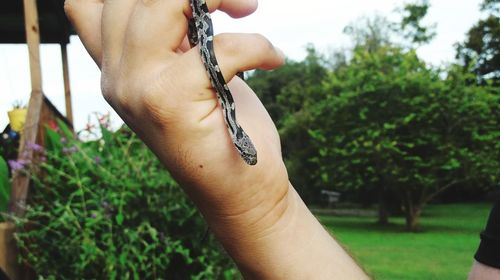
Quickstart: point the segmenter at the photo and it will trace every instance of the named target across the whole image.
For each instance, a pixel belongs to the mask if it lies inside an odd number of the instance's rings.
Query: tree
[[[306,109],[313,117],[308,125],[310,135],[315,140],[313,144],[318,150],[316,159],[323,181],[340,189],[365,189],[391,190],[398,194],[406,217],[408,231],[416,231],[421,212],[426,203],[443,191],[457,184],[479,184],[484,187],[498,186],[500,153],[499,108],[500,101],[497,88],[466,86],[463,74],[452,71],[447,80],[440,79],[439,72],[428,68],[426,64],[417,57],[414,51],[405,51],[400,48],[387,46],[372,53],[362,48],[357,48],[347,68],[342,73],[334,73],[325,85],[325,90],[330,93],[327,99]]]
[[[345,28],[344,32],[349,35],[354,43],[353,53],[362,50],[370,54],[376,54],[385,49],[393,47],[412,51],[417,47],[430,42],[435,36],[435,24],[428,26],[424,26],[421,22],[425,17],[430,6],[427,0],[423,0],[418,2],[406,4],[398,10],[401,17],[400,22],[392,22],[384,17],[379,16],[375,16],[371,18],[363,18]],[[380,176],[376,182],[372,182],[371,187],[367,188],[371,193],[376,193],[378,198],[378,224],[387,224],[389,217],[389,208],[395,208],[388,204],[394,205],[392,199],[388,199],[391,195],[386,185],[385,176]],[[379,70],[384,71],[390,69],[391,65],[380,66]],[[337,68],[333,69],[336,74],[340,74],[344,69]]]
[[[282,141],[285,160],[292,180],[307,203],[315,202],[320,193],[320,189],[329,188],[321,177],[318,164],[315,160],[316,150],[311,142],[311,138],[307,131],[313,113],[303,109],[312,104],[319,103],[327,97],[322,85],[328,76],[329,71],[342,72],[347,66],[348,58],[355,48],[362,48],[370,52],[375,52],[379,49],[392,44],[393,38],[403,33],[400,29],[404,28],[409,35],[404,37],[421,43],[424,39],[414,40],[417,35],[421,38],[433,38],[428,33],[432,29],[421,27],[420,23],[428,8],[427,1],[421,4],[407,5],[403,8],[404,24],[392,22],[383,17],[363,18],[345,28],[344,32],[349,35],[354,43],[353,49],[335,52],[329,61],[324,59],[310,44],[307,49],[308,55],[301,63],[288,60],[283,68],[270,72],[257,71],[248,79],[249,83],[256,91],[272,117],[276,121]],[[388,213],[385,209],[385,200],[384,187],[376,190],[379,194],[380,222],[387,222]],[[400,28],[395,26],[405,26]]]
[[[435,36],[436,23],[427,26],[423,25],[422,21],[426,16],[430,6],[427,0],[424,0],[412,3],[408,3],[397,9],[400,17],[400,21],[391,21],[382,16],[376,15],[372,17],[363,17],[350,24],[344,28],[344,33],[350,36],[354,44],[354,47],[362,46],[371,52],[383,46],[390,45],[404,47],[408,49],[414,49],[431,41]]]
[[[398,29],[394,30],[397,32],[402,32],[403,38],[409,41],[411,47],[416,46],[428,43],[434,38],[436,34],[435,29],[437,24],[433,24],[428,26],[423,26],[421,22],[426,15],[430,7],[428,0],[424,0],[414,3],[408,3],[403,6],[402,13],[402,18]]]
[[[481,4],[481,10],[484,11],[489,11],[490,13],[498,15],[500,12],[500,1],[498,0],[484,0]]]
[[[500,79],[500,16],[500,1],[496,0],[486,0],[481,4],[481,9],[489,13],[488,17],[479,21],[468,31],[466,40],[462,43],[456,45],[457,52],[456,56],[461,62],[465,70],[470,70],[476,74],[476,79],[478,83],[483,84],[489,81],[498,86]]]
[[[288,61],[284,68],[268,73],[256,71],[249,81],[252,87],[262,94],[262,100],[276,121],[282,140],[285,158],[291,180],[307,203],[315,202],[322,188],[333,188],[350,192],[379,194],[379,221],[387,222],[386,198],[395,195],[406,216],[408,230],[416,230],[423,206],[441,193],[454,186],[489,188],[498,186],[500,149],[499,128],[499,93],[497,88],[487,84],[480,87],[470,82],[473,76],[455,65],[445,71],[431,68],[416,55],[415,48],[433,38],[433,26],[422,27],[421,21],[428,9],[428,3],[424,1],[417,4],[404,6],[401,25],[378,17],[360,20],[361,24],[352,24],[344,30],[353,38],[354,46],[349,51],[336,52],[328,62],[310,46],[307,58],[300,62]],[[407,42],[394,40],[398,35],[404,38]]]
[[[362,47],[369,52],[374,52],[383,46],[391,44],[391,39],[394,35],[394,23],[389,21],[387,18],[377,15],[373,17],[366,17],[358,19],[355,23],[350,24],[344,28],[344,33],[349,36],[354,44],[353,48]]]

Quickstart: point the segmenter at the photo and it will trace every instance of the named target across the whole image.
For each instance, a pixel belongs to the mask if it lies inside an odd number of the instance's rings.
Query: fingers
[[[234,18],[238,18],[248,16],[256,10],[258,6],[258,1],[256,0],[210,0],[206,2],[208,7],[211,13],[212,12],[217,9],[222,11]]]
[[[145,58],[153,60],[162,58],[175,51],[187,49],[184,40],[187,29],[187,18],[191,17],[190,0],[176,1],[156,0],[66,0],[65,5],[66,12],[86,48],[100,68],[103,61],[111,70],[116,69],[125,51],[130,63],[143,63]],[[257,0],[207,0],[207,5],[211,11],[219,9],[234,17],[241,17],[251,14],[257,7]]]
[[[102,56],[101,31],[101,21],[103,6],[103,0],[66,0],[64,4],[65,13],[75,29],[85,47],[95,62],[100,68]]]
[[[96,63],[101,67],[103,63],[109,66],[117,63],[122,54],[125,35],[130,15],[135,5],[138,0],[99,0],[65,0],[65,12],[75,28],[83,43]]]
[[[189,4],[191,0],[174,1],[160,0],[139,0],[132,13],[128,27],[125,45],[127,60],[127,64],[134,67],[145,62],[159,60],[168,56],[174,53],[178,50],[186,50],[186,45],[183,41],[187,33],[188,19],[192,17],[192,12]],[[257,7],[257,0],[206,0],[210,11],[218,9],[223,11],[234,17],[242,17],[251,14]]]
[[[105,0],[105,3],[102,14],[102,35],[103,67],[108,68],[103,71],[114,73],[117,68],[123,53],[123,46],[130,17],[137,2],[142,0]]]
[[[226,33],[215,36],[214,43],[214,49],[219,65],[222,69],[222,73],[227,81],[239,72],[256,69],[270,70],[280,66],[284,63],[285,56],[281,50],[273,45],[267,38],[259,34],[230,34]]]
[[[214,43],[214,49],[219,66],[226,82],[229,82],[237,73],[258,68],[259,69],[269,70],[279,67],[284,63],[285,57],[281,50],[272,45],[266,38],[258,34],[230,34],[226,33],[215,36]],[[198,74],[208,78],[192,82],[193,87],[211,87],[209,80],[201,60],[199,46],[184,54],[184,59],[185,67],[192,70],[187,72],[185,79],[190,82],[195,75],[194,68],[203,73]]]
[[[192,81],[194,77],[199,77],[207,74],[193,75],[192,71],[204,71],[198,48],[188,50],[186,46],[185,35],[187,28],[186,10],[190,13],[189,0],[80,0],[67,0],[65,4],[65,10],[87,49],[98,65],[108,65],[111,69],[107,72],[112,74],[124,56],[128,61],[126,66],[133,68],[135,64],[146,64],[147,59],[162,61],[171,53],[178,53],[179,49],[187,50],[182,60],[190,71],[185,71],[187,81]],[[231,80],[237,72],[258,68],[269,69],[277,67],[283,63],[284,59],[283,54],[262,36],[254,34],[223,34],[215,36],[214,49],[220,66],[226,81]],[[257,0],[206,0],[210,10],[220,9],[235,17],[245,16],[253,12],[257,7]],[[210,87],[209,79],[201,79],[203,87]]]
[[[180,0],[139,0],[131,15],[124,47],[126,55],[127,64],[135,67],[148,61],[161,60],[174,53],[182,44],[187,32],[187,20],[183,12],[188,0],[178,1]]]

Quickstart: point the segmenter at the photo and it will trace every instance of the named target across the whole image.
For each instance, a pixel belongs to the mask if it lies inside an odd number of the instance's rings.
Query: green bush
[[[7,164],[3,157],[1,155],[0,157],[0,214],[7,211],[8,204],[10,196],[10,191],[11,187],[10,182],[8,169]],[[1,214],[0,217],[0,223],[3,219],[2,215]]]
[[[24,230],[16,236],[23,253],[22,258],[30,264],[43,279],[231,279],[237,277],[236,269],[211,235],[204,239],[207,227],[196,209],[169,174],[164,170],[159,161],[127,127],[113,133],[101,124],[100,136],[97,140],[84,142],[76,140],[63,124],[59,124],[60,132],[47,129],[47,141],[46,148],[37,167],[39,176],[34,179],[35,184],[31,189],[31,196],[25,217],[17,222]]]

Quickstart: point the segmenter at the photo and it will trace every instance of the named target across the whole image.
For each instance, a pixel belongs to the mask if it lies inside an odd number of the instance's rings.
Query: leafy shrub
[[[3,157],[1,155],[0,158],[0,213],[2,212],[6,212],[7,210],[8,203],[10,196],[10,188],[11,190],[9,175],[7,164]],[[3,219],[1,215],[0,214],[0,223]]]
[[[31,198],[25,217],[17,222],[25,229],[17,235],[19,244],[23,250],[23,258],[45,279],[227,279],[236,277],[236,270],[212,236],[204,237],[207,227],[195,208],[169,174],[164,170],[159,161],[126,126],[113,134],[104,124],[100,126],[100,136],[96,141],[83,142],[76,140],[63,124],[59,124],[60,132],[47,129],[46,157],[39,165],[38,177],[33,178],[35,183],[31,191]]]

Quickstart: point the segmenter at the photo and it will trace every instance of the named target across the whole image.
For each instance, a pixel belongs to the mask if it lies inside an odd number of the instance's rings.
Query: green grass
[[[413,279],[424,280],[437,279],[441,280],[452,279],[466,279],[473,260],[473,256],[478,245],[480,232],[485,225],[491,205],[485,204],[455,204],[451,205],[430,205],[425,208],[421,221],[421,231],[417,233],[405,233],[404,218],[391,218],[389,226],[376,226],[374,217],[340,217],[321,215],[317,216],[331,232],[349,251],[358,261],[370,275],[379,280],[399,279]]]

